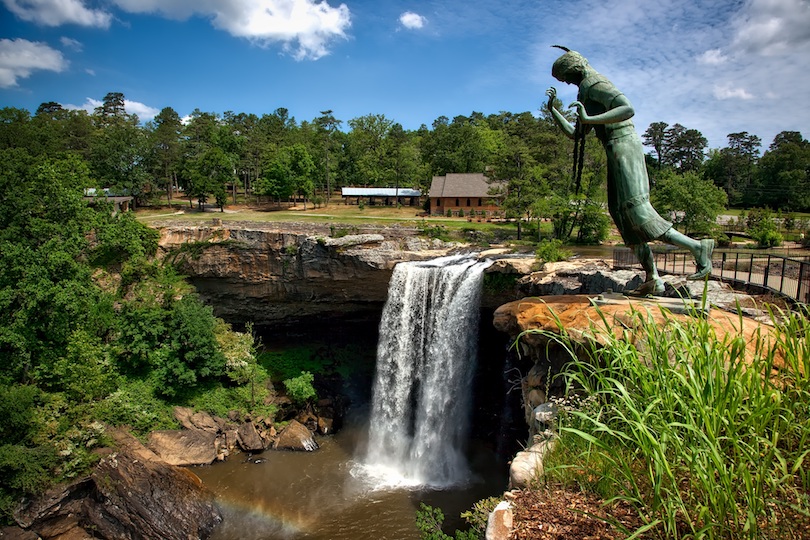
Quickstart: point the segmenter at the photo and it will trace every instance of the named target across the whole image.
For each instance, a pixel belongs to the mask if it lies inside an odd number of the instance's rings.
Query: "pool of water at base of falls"
[[[367,439],[365,411],[354,413],[344,428],[335,435],[317,438],[320,449],[314,452],[266,451],[247,460],[249,454],[235,453],[225,462],[191,469],[215,493],[224,518],[210,540],[418,540],[420,536],[414,521],[421,502],[441,509],[445,515],[444,530],[450,534],[457,529],[467,528],[460,514],[482,498],[499,495],[505,490],[508,479],[508,465],[480,441],[470,441],[468,457],[472,475],[466,484],[439,490],[420,488],[378,488],[363,473],[362,464],[357,460]]]

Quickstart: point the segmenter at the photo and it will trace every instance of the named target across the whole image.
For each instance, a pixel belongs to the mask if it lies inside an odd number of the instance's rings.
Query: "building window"
[[[482,206],[482,200],[480,197],[478,200],[478,204],[477,204],[479,207]]]
[[[468,197],[466,200],[466,206],[469,207],[470,205],[470,200]]]
[[[435,201],[435,206],[438,207],[441,205],[440,199],[437,198]]]
[[[455,200],[455,206],[459,206],[459,200],[457,197]]]

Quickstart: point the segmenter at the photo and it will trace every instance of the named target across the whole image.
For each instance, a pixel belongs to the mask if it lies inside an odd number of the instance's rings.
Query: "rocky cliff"
[[[251,321],[259,324],[317,316],[341,315],[381,309],[387,295],[388,284],[393,268],[398,262],[435,258],[459,249],[458,245],[416,237],[413,230],[398,227],[352,230],[353,234],[342,235],[327,225],[308,224],[232,223],[225,224],[195,225],[165,223],[155,225],[161,234],[160,247],[162,256],[174,259],[195,286],[205,302],[213,306],[217,315],[234,322]]]

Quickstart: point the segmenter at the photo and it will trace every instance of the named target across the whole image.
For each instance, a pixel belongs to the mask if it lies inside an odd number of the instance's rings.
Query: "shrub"
[[[765,248],[775,247],[781,244],[783,240],[782,234],[778,232],[777,224],[772,219],[765,219],[760,221],[753,227],[749,231],[752,238],[757,241],[758,247]]]
[[[287,391],[287,395],[295,405],[301,407],[306,405],[312,400],[316,399],[317,395],[315,390],[312,384],[314,380],[314,376],[309,371],[302,371],[300,376],[284,380],[283,383]]]
[[[546,262],[556,262],[568,259],[572,255],[569,251],[562,249],[563,242],[558,239],[553,239],[551,240],[543,240],[536,250],[535,254],[537,259]]]

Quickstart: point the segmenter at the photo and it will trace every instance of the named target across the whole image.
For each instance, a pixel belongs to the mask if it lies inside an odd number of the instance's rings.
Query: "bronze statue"
[[[604,147],[607,159],[608,210],[626,245],[634,250],[646,273],[646,281],[632,293],[637,295],[660,294],[664,292],[664,284],[658,274],[653,255],[648,242],[658,239],[690,251],[695,258],[697,271],[686,279],[700,280],[711,273],[711,259],[714,243],[712,239],[695,240],[675,230],[672,224],[657,213],[649,202],[649,183],[642,144],[631,120],[635,112],[629,100],[605,77],[592,68],[582,55],[563,47],[554,46],[567,51],[553,63],[552,74],[557,80],[579,86],[578,99],[569,106],[577,108],[577,122],[574,126],[553,106],[557,91],[553,86],[547,91],[549,112],[568,137],[576,140],[583,137],[592,129]]]

